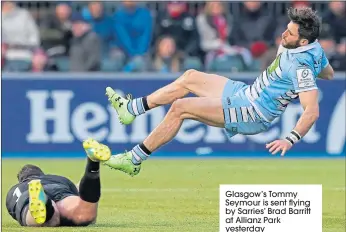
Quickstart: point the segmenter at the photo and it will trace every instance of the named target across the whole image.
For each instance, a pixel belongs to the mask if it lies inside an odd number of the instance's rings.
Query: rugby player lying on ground
[[[37,166],[28,164],[23,167],[17,175],[18,181],[9,191],[6,198],[6,206],[9,213],[21,226],[45,226],[49,227],[62,226],[86,226],[96,221],[97,214],[98,202],[100,198],[101,192],[100,178],[99,173],[100,161],[109,159],[111,152],[107,147],[91,139],[89,139],[83,142],[83,146],[88,156],[87,161],[86,169],[78,187],[67,178],[62,176],[46,174]]]

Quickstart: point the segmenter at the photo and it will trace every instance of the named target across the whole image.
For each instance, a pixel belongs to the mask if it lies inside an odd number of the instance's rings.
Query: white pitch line
[[[263,171],[270,170],[312,170],[324,168],[322,169],[327,170],[339,170],[332,166],[328,167],[327,167],[322,164],[320,165],[312,165],[308,166],[304,165],[300,166],[284,165],[274,165],[268,164],[250,165],[230,164],[224,167],[226,167],[232,169],[253,170],[265,170]],[[210,167],[208,166],[204,166],[202,167],[198,167],[198,169],[210,169]],[[196,168],[194,165],[186,169],[192,169],[192,170]],[[343,167],[341,171],[346,172],[345,167]]]
[[[198,191],[204,192],[208,191],[217,192],[219,191],[219,188],[122,188],[105,188],[100,190],[103,192],[200,192]],[[325,188],[322,190],[329,191],[346,191],[346,187],[337,187],[333,188]]]
[[[346,187],[339,187],[335,188],[331,189],[331,190],[336,191],[346,191]]]
[[[181,188],[123,188],[125,189],[117,188],[104,188],[106,189],[101,189],[102,192],[188,192],[195,191],[193,192],[202,191],[217,191],[220,189],[215,189],[209,188],[205,189],[201,188],[202,189]]]

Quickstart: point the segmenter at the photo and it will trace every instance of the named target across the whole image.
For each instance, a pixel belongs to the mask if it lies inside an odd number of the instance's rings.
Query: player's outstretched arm
[[[334,76],[334,71],[331,65],[329,63],[321,72],[318,76],[318,78],[324,79],[327,80],[332,80]]]
[[[304,110],[304,111],[297,123],[296,126],[288,136],[284,139],[274,141],[266,145],[266,147],[272,154],[276,154],[277,152],[281,151],[281,157],[292,147],[294,143],[298,142],[302,137],[306,135],[314,123],[315,123],[319,116],[318,92],[319,90],[315,89],[310,91],[300,92],[299,95],[300,101]]]

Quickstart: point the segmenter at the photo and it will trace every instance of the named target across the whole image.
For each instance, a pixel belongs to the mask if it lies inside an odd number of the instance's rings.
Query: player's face
[[[287,28],[285,32],[283,32],[282,36],[282,40],[281,42],[282,46],[289,49],[293,49],[299,47],[303,45],[298,33],[299,25],[292,22],[290,22],[287,26]]]

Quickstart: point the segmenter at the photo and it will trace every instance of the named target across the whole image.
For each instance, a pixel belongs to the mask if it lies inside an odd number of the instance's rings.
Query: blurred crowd
[[[20,2],[2,1],[2,54],[1,67],[3,71],[16,72],[42,72],[46,71],[75,72],[101,71],[106,72],[179,72],[192,68],[205,71],[226,72],[258,71],[266,68],[274,59],[281,40],[281,34],[285,31],[288,21],[285,10],[288,6],[301,7],[308,6],[317,7],[322,18],[323,28],[319,39],[335,71],[346,71],[346,7],[344,2],[313,3],[308,1],[276,2],[245,2],[241,3],[225,2],[166,2],[150,3],[130,1],[116,2],[103,2],[99,1],[87,2]]]

